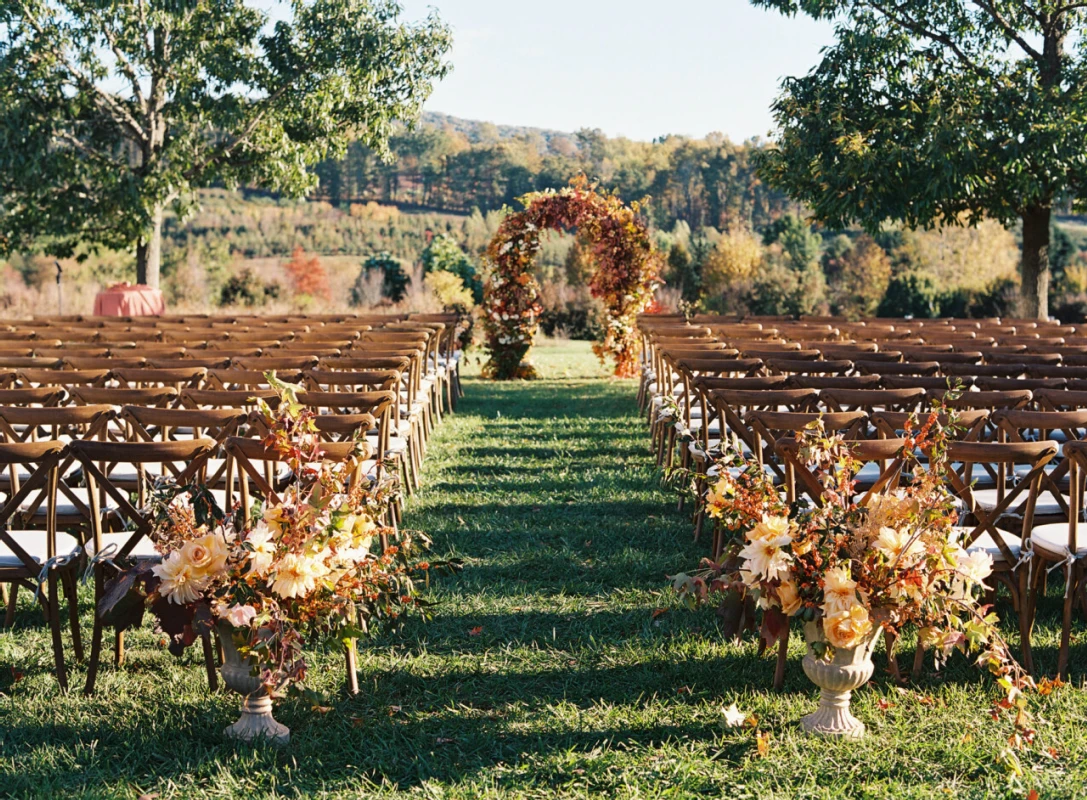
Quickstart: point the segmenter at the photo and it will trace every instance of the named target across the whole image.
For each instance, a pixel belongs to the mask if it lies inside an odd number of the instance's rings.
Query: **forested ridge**
[[[515,204],[517,198],[529,192],[564,186],[581,172],[605,188],[615,190],[627,201],[649,197],[652,222],[657,228],[670,229],[680,220],[692,227],[729,228],[739,224],[758,229],[770,224],[795,205],[782,193],[763,183],[756,175],[753,155],[763,144],[756,140],[736,144],[716,132],[700,139],[670,135],[646,142],[607,136],[597,128],[568,133],[466,120],[428,112],[415,130],[401,129],[390,140],[395,159],[385,164],[372,149],[358,142],[351,144],[345,159],[324,161],[314,168],[321,181],[315,197],[337,204],[372,201],[464,214],[476,208],[484,212]]]

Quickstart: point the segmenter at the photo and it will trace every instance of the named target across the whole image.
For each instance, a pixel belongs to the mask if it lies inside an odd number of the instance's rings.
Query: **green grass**
[[[60,695],[52,678],[46,629],[25,596],[15,628],[0,635],[0,796],[187,797],[549,797],[968,798],[1020,796],[1035,787],[1042,798],[1084,796],[1087,708],[1082,683],[1085,648],[1080,624],[1073,654],[1076,684],[1032,701],[1038,728],[1036,747],[1020,753],[1026,776],[1016,785],[996,758],[1010,729],[987,716],[993,685],[960,659],[903,694],[882,670],[855,695],[855,711],[870,727],[862,743],[824,743],[801,735],[797,720],[815,707],[816,692],[800,670],[801,645],[794,643],[783,692],[772,691],[773,658],[757,656],[754,642],[722,642],[711,610],[689,611],[676,606],[665,575],[695,566],[706,545],[692,543],[690,522],[662,490],[648,450],[648,432],[636,414],[633,383],[608,380],[583,343],[544,344],[534,352],[543,380],[499,385],[469,379],[461,409],[439,428],[427,456],[424,491],[410,503],[406,523],[432,533],[437,553],[462,557],[467,568],[431,587],[438,605],[432,622],[412,621],[402,634],[363,645],[360,697],[337,696],[331,712],[316,716],[298,701],[283,702],[276,716],[292,728],[293,742],[283,750],[227,744],[219,732],[236,718],[236,698],[208,693],[195,651],[176,662],[149,629],[132,634],[125,667],[104,667],[95,699]],[[758,730],[771,732],[769,758],[758,757],[754,731],[724,728],[721,709],[733,702],[758,719]],[[1036,646],[1042,669],[1054,667],[1059,597],[1044,606]],[[335,693],[343,676],[341,658],[331,651],[317,656],[312,676],[321,688]]]

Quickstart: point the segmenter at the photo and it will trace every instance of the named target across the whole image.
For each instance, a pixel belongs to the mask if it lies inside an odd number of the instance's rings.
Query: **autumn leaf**
[[[474,637],[482,635],[483,630],[483,626],[477,626],[472,628],[468,630],[469,635]]]
[[[651,615],[651,619],[655,620],[663,615],[667,613],[667,609],[663,608],[655,608]]]
[[[769,731],[756,731],[756,742],[758,755],[762,758],[767,758],[769,754],[771,734]]]
[[[1036,789],[1032,789],[1027,795],[1027,800],[1039,800],[1039,794]]]

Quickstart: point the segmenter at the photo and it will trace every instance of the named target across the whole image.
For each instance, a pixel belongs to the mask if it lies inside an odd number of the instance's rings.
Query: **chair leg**
[[[18,590],[18,584],[11,584],[10,589],[10,593],[7,598],[4,622],[4,627],[10,627],[13,625],[16,611]]]
[[[124,631],[118,630],[115,633],[114,665],[117,669],[123,666],[125,655],[125,642]]]
[[[902,677],[898,663],[895,650],[897,642],[897,636],[885,630],[884,633],[884,638],[887,654],[888,670],[896,683],[902,683]]]
[[[915,681],[920,678],[924,664],[924,647],[919,638],[915,651],[913,664],[911,670],[911,679]]]
[[[95,597],[92,636],[86,683],[84,689],[84,694],[88,696],[93,695],[100,658],[103,632],[102,624],[97,613],[98,602],[102,594],[103,582],[100,567],[95,572]]]
[[[1057,674],[1058,678],[1066,677],[1069,654],[1073,604],[1076,593],[1077,583],[1082,579],[1083,569],[1079,564],[1075,564],[1069,572],[1068,578],[1069,584],[1066,588],[1066,592],[1063,604],[1062,629],[1058,659]]]
[[[48,614],[51,631],[56,674],[58,682],[62,691],[67,692],[68,684],[61,633],[61,624],[58,610],[59,602],[59,596],[57,584],[57,577],[54,571],[50,569],[48,579],[48,596],[46,600]]]
[[[790,628],[787,626],[778,646],[777,661],[774,674],[773,687],[776,690],[780,690],[784,687],[785,674],[788,652],[788,645],[790,634]]]
[[[351,639],[345,645],[346,689],[349,696],[355,696],[359,694],[359,687],[357,669],[357,652],[355,640]]]
[[[201,635],[201,639],[204,661],[209,687],[212,692],[217,691],[219,687],[218,680],[218,671],[215,658],[215,652],[213,647],[210,633],[205,632]]]
[[[84,652],[79,618],[78,601],[78,589],[74,572],[66,571],[61,574],[61,578],[67,601],[69,621],[69,625],[73,642],[73,648],[76,660],[80,662],[84,661]]]
[[[1031,629],[1031,599],[1027,576],[1025,570],[1019,570],[1018,582],[1019,606],[1018,612],[1023,666],[1027,673],[1033,675],[1034,669],[1030,639]]]

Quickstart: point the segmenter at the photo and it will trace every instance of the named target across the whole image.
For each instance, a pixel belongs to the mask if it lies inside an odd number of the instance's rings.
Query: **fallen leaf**
[[[1032,789],[1027,795],[1027,800],[1039,800],[1039,794],[1036,789]]]
[[[655,620],[666,613],[667,613],[667,608],[657,608],[653,610],[651,615],[651,619]]]
[[[881,711],[886,711],[891,708],[895,707],[896,704],[892,702],[882,698],[881,698],[876,702]]]
[[[727,708],[722,708],[721,710],[724,716],[724,724],[729,727],[741,727],[745,722],[747,717],[744,713],[738,710],[737,705],[734,703]]]
[[[138,796],[137,800],[156,800],[161,796],[157,793],[146,793]]]
[[[12,680],[14,684],[20,681],[24,678],[24,673],[12,667],[11,670]]]
[[[470,636],[480,636],[483,631],[483,626],[478,626],[471,628],[468,632]]]
[[[393,705],[388,708],[388,714],[391,716],[398,713],[402,710],[401,706],[397,705]]]
[[[756,731],[756,742],[758,755],[763,758],[768,757],[770,744],[771,734],[769,731]]]
[[[354,727],[363,727],[366,723],[366,718],[357,716],[352,716],[348,718]]]
[[[688,686],[682,686],[677,689],[677,694],[692,694],[692,689]]]

